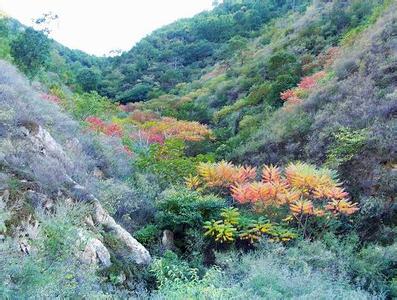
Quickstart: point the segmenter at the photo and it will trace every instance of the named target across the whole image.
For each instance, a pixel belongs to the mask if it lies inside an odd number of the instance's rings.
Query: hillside
[[[392,0],[341,1],[253,0],[224,0],[211,10],[160,28],[143,39],[129,51],[115,57],[95,57],[63,46],[41,33],[8,18],[0,19],[0,209],[0,296],[7,299],[32,298],[247,299],[394,299],[397,294],[397,3]]]

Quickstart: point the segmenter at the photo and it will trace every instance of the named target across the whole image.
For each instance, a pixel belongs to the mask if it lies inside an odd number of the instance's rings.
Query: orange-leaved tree
[[[256,177],[256,168],[241,166],[235,166],[231,163],[224,161],[216,163],[202,163],[197,166],[197,171],[199,178],[203,184],[207,187],[228,188],[235,184],[241,184],[253,179]]]
[[[150,134],[159,134],[163,135],[166,139],[170,138],[174,138],[192,142],[202,141],[208,138],[212,138],[212,131],[205,125],[195,122],[179,120],[172,118],[168,117],[164,117],[159,120],[153,120],[146,122],[141,125],[141,129]]]
[[[205,163],[198,166],[198,176],[187,178],[187,185],[192,188],[196,188],[200,186],[212,188],[223,188],[230,191],[232,198],[239,204],[250,204],[255,211],[263,213],[272,209],[278,209],[278,216],[283,217],[287,220],[293,220],[302,229],[305,237],[309,218],[336,217],[342,215],[351,215],[358,210],[357,204],[350,202],[348,193],[342,188],[333,171],[325,168],[318,168],[312,165],[298,162],[289,164],[284,170],[272,165],[263,167],[260,180],[256,180],[256,168],[245,166],[236,166],[228,162],[222,161],[217,163]]]

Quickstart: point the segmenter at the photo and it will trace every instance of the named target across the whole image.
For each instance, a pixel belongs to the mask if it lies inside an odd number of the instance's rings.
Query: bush
[[[156,225],[150,224],[149,224],[140,229],[134,233],[134,237],[141,243],[146,247],[152,245],[158,240],[160,231],[159,230]]]
[[[72,107],[70,109],[75,117],[80,120],[84,120],[88,117],[92,116],[96,116],[102,118],[108,115],[112,112],[116,112],[116,108],[114,104],[112,104],[110,100],[106,98],[101,96],[96,92],[90,92],[92,93],[76,94],[74,95]]]
[[[155,299],[163,298],[170,299],[184,299],[188,298],[203,299],[309,299],[315,298],[326,299],[372,299],[377,297],[351,284],[346,280],[345,273],[328,268],[328,263],[335,262],[335,256],[319,244],[305,250],[297,248],[295,253],[290,252],[285,248],[277,244],[268,244],[264,243],[260,251],[248,254],[230,253],[218,256],[218,264],[224,269],[213,268],[208,271],[202,279],[188,282],[175,281],[161,287],[159,291],[151,296]],[[309,263],[302,262],[301,255]],[[322,259],[325,263],[319,263]]]
[[[186,262],[179,259],[176,254],[170,251],[167,251],[162,258],[154,261],[151,267],[151,272],[155,275],[158,287],[161,288],[170,284],[181,284],[195,281],[198,279],[197,270],[190,267]]]
[[[136,163],[138,167],[147,172],[155,174],[161,181],[161,184],[165,185],[182,183],[187,176],[194,172],[197,164],[201,162],[213,161],[213,157],[209,154],[203,155],[200,154],[194,157],[189,157],[185,156],[185,145],[183,141],[174,139],[170,139],[165,141],[164,145],[154,144],[150,145],[149,153],[145,153],[141,154]]]
[[[335,142],[330,147],[327,152],[327,159],[326,164],[330,166],[335,169],[340,165],[351,160],[361,149],[365,144],[367,138],[367,134],[363,130],[359,130],[353,131],[347,128],[341,127],[334,135]]]
[[[155,217],[156,223],[160,229],[167,229],[172,231],[175,235],[177,246],[184,248],[188,244],[183,241],[187,231],[190,229],[195,229],[202,230],[203,223],[208,220],[219,218],[220,210],[226,205],[223,199],[217,197],[212,195],[203,196],[196,192],[182,189],[177,191],[173,190],[166,191],[161,200],[158,201],[157,206],[158,211]]]
[[[23,32],[18,35],[16,39],[11,42],[11,54],[19,68],[30,78],[33,78],[39,71],[45,67],[48,61],[50,53],[50,40],[41,32],[37,31],[30,27]]]

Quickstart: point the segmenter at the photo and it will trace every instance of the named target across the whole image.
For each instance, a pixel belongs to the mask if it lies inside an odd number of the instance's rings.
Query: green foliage
[[[196,165],[201,162],[209,162],[214,160],[211,154],[200,154],[194,157],[186,157],[185,152],[186,144],[182,141],[177,139],[167,139],[163,145],[159,144],[153,144],[151,145],[148,153],[143,153],[138,159],[136,163],[138,167],[147,172],[155,173],[163,183],[174,184],[182,183],[186,177],[195,172]]]
[[[256,244],[261,240],[263,236],[267,236],[271,241],[280,242],[286,242],[296,238],[298,236],[294,232],[276,224],[271,223],[263,217],[257,217],[245,214],[242,216],[237,208],[224,208],[221,212],[221,220],[213,220],[205,222],[203,228],[206,230],[204,234],[205,236],[213,238],[216,242],[225,243],[223,242],[230,243],[234,242],[238,239],[241,241],[245,241],[251,244]]]
[[[76,77],[77,82],[80,84],[84,92],[89,92],[97,90],[100,82],[101,75],[99,70],[92,68],[84,68],[79,71],[79,72]]]
[[[375,23],[384,12],[387,8],[388,9],[393,2],[392,0],[384,0],[382,4],[377,6],[372,10],[373,4],[368,1],[357,1],[353,1],[356,2],[352,6],[353,13],[357,13],[352,16],[357,18],[360,14],[360,10],[367,10],[366,13],[361,12],[361,20],[355,22],[357,22],[356,26],[345,32],[340,41],[341,45],[346,46],[352,45],[362,32]]]
[[[138,230],[139,231],[134,232],[134,237],[141,243],[146,247],[154,244],[158,239],[160,231],[159,230],[156,225],[150,224],[149,224]]]
[[[50,51],[50,44],[48,38],[41,32],[36,31],[31,28],[27,28],[26,30],[18,35],[16,39],[11,42],[11,54],[15,62],[18,66],[28,77],[33,78],[41,69],[45,67],[49,57]]]
[[[158,224],[161,229],[168,229],[176,233],[182,234],[190,228],[196,228],[200,229],[205,221],[216,218],[219,216],[221,209],[225,207],[225,203],[223,199],[210,195],[203,196],[196,192],[182,189],[177,191],[173,190],[167,192],[161,200],[157,204],[158,211],[156,215],[156,224]]]
[[[295,55],[292,54],[285,51],[279,51],[272,55],[269,59],[266,65],[267,77],[270,79],[275,79],[279,76],[287,75],[293,77],[294,77],[300,74],[300,65]]]
[[[217,256],[217,262],[222,268],[213,267],[201,278],[192,282],[169,282],[161,287],[154,297],[163,297],[167,299],[291,299],[305,299],[317,297],[322,298],[360,299],[375,298],[379,296],[363,291],[360,287],[349,283],[346,279],[346,270],[335,268],[336,256],[321,244],[304,242],[293,248],[293,252],[278,244],[263,243],[258,251],[244,254],[233,252]]]
[[[233,225],[227,222],[222,220],[217,220],[219,221],[211,220],[213,221],[209,221],[205,222],[203,227],[207,231],[203,234],[206,236],[213,237],[215,241],[223,243],[224,242],[232,242],[234,241],[237,230]]]
[[[0,234],[5,234],[7,230],[6,223],[11,217],[11,215],[10,211],[7,210],[5,201],[0,196]]]
[[[132,88],[125,91],[123,93],[116,97],[116,99],[120,101],[122,103],[133,102],[140,101],[146,99],[151,89],[151,86],[147,84],[142,83],[138,83],[133,87]]]
[[[201,77],[203,68],[214,66],[219,59],[236,59],[242,65],[248,57],[242,52],[249,43],[249,38],[260,35],[260,28],[269,21],[294,9],[303,8],[310,2],[306,0],[295,0],[294,4],[289,1],[253,1],[245,0],[219,4],[213,11],[201,13],[190,19],[181,20],[157,30],[138,43],[129,51],[113,62],[110,69],[105,68],[103,84],[100,89],[102,93],[123,102],[127,102],[151,99],[153,90],[160,88],[163,92],[169,92],[182,82],[190,82]]]
[[[13,240],[8,238],[0,243],[0,283],[0,297],[7,299],[24,298],[74,298],[99,297],[103,294],[98,287],[99,278],[95,274],[95,270],[88,266],[80,263],[75,255],[80,250],[76,238],[83,222],[85,207],[70,207],[58,205],[54,215],[40,215],[40,228],[32,224],[25,224],[28,228],[27,240],[31,247],[30,255],[20,255],[19,245]]]
[[[9,30],[7,24],[8,20],[0,15],[0,58],[2,59],[11,60],[10,51],[11,51],[10,47],[10,43]]]
[[[123,156],[117,161],[128,170],[119,176],[111,172],[116,161],[113,143],[105,146],[100,138],[95,145],[80,143],[96,153],[88,167],[72,176],[89,188],[115,218],[155,255],[159,253],[159,233],[165,229],[173,230],[176,253],[182,254],[183,259],[170,252],[154,260],[151,270],[159,289],[151,296],[163,299],[240,299],[339,298],[343,299],[390,298],[397,295],[395,205],[395,158],[394,83],[395,73],[393,47],[395,6],[391,0],[315,1],[306,12],[302,11],[310,1],[295,0],[277,1],[225,0],[211,11],[202,13],[191,19],[181,20],[158,30],[141,41],[130,51],[116,58],[95,58],[78,51],[73,51],[50,41],[50,54],[32,46],[33,37],[22,37],[29,29],[10,42],[19,27],[0,20],[0,58],[9,59],[10,50],[21,69],[32,77],[39,72],[44,85],[57,85],[49,91],[61,99],[61,108],[65,108],[81,121],[91,116],[122,123],[126,130],[135,130],[127,115],[136,108],[179,119],[200,121],[214,128],[219,140],[193,144],[167,139],[164,144],[138,145],[126,134],[122,139],[133,153],[129,159]],[[233,157],[237,162],[257,165],[301,159],[316,164],[326,163],[335,168],[345,166],[343,176],[354,201],[360,201],[361,210],[354,222],[341,219],[338,223],[315,221],[317,227],[310,232],[311,242],[300,242],[293,231],[269,221],[276,210],[269,209],[256,216],[228,207],[229,200],[185,190],[179,186],[188,175],[195,175],[197,163],[215,160],[209,152],[216,148],[218,157]],[[94,271],[78,262],[74,254],[81,249],[74,242],[84,224],[82,218],[88,211],[73,210],[57,209],[40,218],[38,239],[33,239],[31,256],[21,256],[10,236],[0,243],[0,298],[98,298],[105,285],[116,298],[121,288],[127,291],[119,298],[129,298],[132,281],[123,281],[123,275],[130,276],[131,271],[121,262],[114,262],[105,282]],[[280,93],[297,86],[301,79],[321,70],[333,75],[310,92],[306,91],[304,102],[291,109],[281,108]],[[0,234],[9,235],[15,214],[0,202]],[[101,94],[124,103],[152,99],[148,102],[128,105],[124,113]],[[107,179],[89,178],[95,165],[100,167]],[[122,181],[132,174],[128,164],[131,160],[146,177],[134,171],[128,183]],[[0,96],[14,80],[0,78]],[[354,230],[360,235],[341,240],[326,233],[334,232],[343,237]],[[47,128],[56,121],[47,115],[39,114]],[[93,91],[70,97],[63,83],[75,91]],[[111,234],[104,234],[105,244],[118,246]],[[22,195],[23,186],[10,186],[12,195]],[[212,255],[214,249],[228,251],[223,259]],[[68,156],[86,158],[68,147]],[[42,107],[35,102],[25,115]],[[176,189],[159,196],[160,192],[171,185]],[[235,249],[252,249],[251,253],[237,253]],[[153,287],[152,278],[145,278],[148,289]],[[45,36],[36,36],[37,41],[49,42]],[[51,76],[39,71],[47,66]],[[220,266],[205,270],[208,263]],[[342,47],[350,46],[338,52],[338,41]],[[31,61],[26,60],[30,53],[35,54]],[[360,41],[360,48],[349,47]],[[266,240],[274,242],[291,242],[267,244]],[[1,115],[10,118],[7,110]]]
[[[197,269],[191,268],[186,262],[179,259],[176,254],[170,251],[167,251],[162,258],[155,260],[151,266],[151,271],[155,276],[158,287],[161,288],[170,284],[176,284],[176,285],[194,282],[198,280]]]
[[[329,147],[327,154],[327,159],[326,164],[332,167],[332,168],[336,168],[341,165],[349,161],[357,154],[358,154],[367,141],[367,133],[363,130],[352,130],[345,127],[341,127],[334,135],[335,142]]]
[[[84,120],[90,116],[97,116],[101,118],[108,115],[112,112],[116,112],[116,106],[111,102],[110,102],[108,98],[100,96],[97,92],[90,92],[92,93],[74,94],[73,97],[73,102],[71,105],[70,109],[75,117],[80,120]]]

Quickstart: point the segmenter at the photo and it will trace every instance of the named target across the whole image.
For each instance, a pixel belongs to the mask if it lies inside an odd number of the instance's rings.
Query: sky
[[[114,49],[128,50],[139,40],[158,28],[181,18],[190,17],[202,11],[211,9],[213,0],[0,0],[0,10],[24,24],[32,26],[32,20],[41,16],[45,13],[51,12],[58,15],[59,19],[53,22],[50,36],[59,42],[70,48],[82,50],[90,54],[105,55]]]

